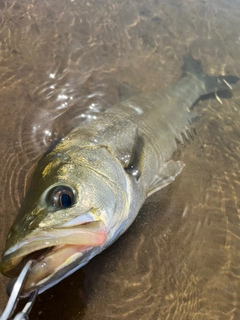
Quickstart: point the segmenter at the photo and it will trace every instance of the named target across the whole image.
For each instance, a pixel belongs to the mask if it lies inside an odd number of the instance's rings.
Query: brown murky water
[[[0,249],[3,250],[6,235],[22,201],[31,171],[38,159],[50,144],[80,122],[117,103],[119,99],[119,85],[126,84],[142,93],[167,87],[180,77],[182,57],[188,50],[201,61],[206,72],[214,74],[229,74],[240,75],[240,1],[168,0],[40,0],[23,0],[19,1],[5,0],[0,2],[0,127],[1,131],[0,148],[0,201]],[[182,148],[178,156],[187,164],[182,173],[172,185],[148,199],[131,228],[113,245],[83,268],[40,296],[31,314],[31,319],[178,319],[217,320],[240,319],[240,204],[238,198],[240,191],[240,90],[238,86],[230,99],[224,100],[222,105],[214,99],[201,101],[196,108],[203,113],[196,125],[196,135],[191,143]],[[0,309],[4,307],[7,300],[5,289],[7,279],[1,276],[0,289]]]

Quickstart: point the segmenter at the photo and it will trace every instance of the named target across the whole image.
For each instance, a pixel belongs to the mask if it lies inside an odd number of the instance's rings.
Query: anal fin
[[[170,160],[164,164],[157,175],[155,177],[148,191],[147,197],[148,196],[149,196],[156,192],[165,187],[175,180],[177,176],[181,173],[182,170],[185,165],[182,161],[176,161]]]

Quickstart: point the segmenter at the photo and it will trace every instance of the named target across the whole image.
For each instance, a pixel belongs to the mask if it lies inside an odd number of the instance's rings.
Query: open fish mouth
[[[25,265],[29,260],[35,260],[35,263],[30,271],[26,282],[24,286],[24,293],[29,292],[42,285],[54,274],[59,272],[66,267],[71,264],[82,256],[84,252],[89,250],[93,247],[100,246],[106,241],[106,225],[101,221],[95,221],[68,228],[53,228],[42,231],[36,230],[23,240],[10,248],[4,253],[0,269],[2,273],[9,277],[17,277]]]

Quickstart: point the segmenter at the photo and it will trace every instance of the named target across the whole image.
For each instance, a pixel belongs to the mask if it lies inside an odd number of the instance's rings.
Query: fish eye
[[[51,191],[50,199],[52,205],[58,208],[67,208],[71,207],[74,203],[74,193],[72,189],[68,187],[64,186],[59,186],[55,188]]]

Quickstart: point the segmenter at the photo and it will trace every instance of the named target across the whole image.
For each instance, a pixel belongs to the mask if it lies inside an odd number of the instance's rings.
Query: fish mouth
[[[29,273],[23,289],[23,294],[26,294],[40,287],[45,285],[54,274],[60,274],[62,279],[65,273],[69,271],[67,267],[73,264],[81,258],[85,252],[95,247],[103,245],[106,240],[106,227],[103,221],[94,221],[71,227],[53,228],[42,231],[37,230],[20,242],[11,247],[4,253],[1,265],[0,266],[0,272],[9,277],[17,277],[25,265],[30,260],[34,260],[34,264]]]

